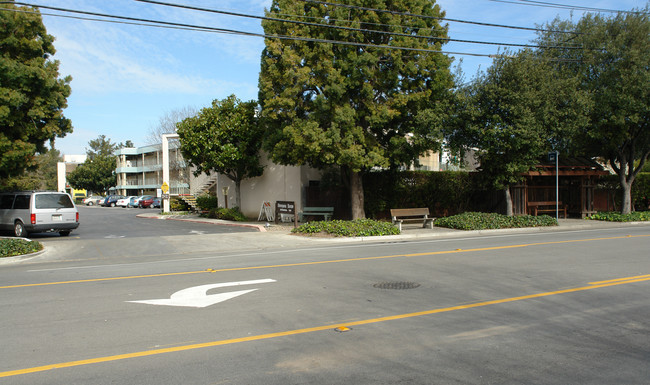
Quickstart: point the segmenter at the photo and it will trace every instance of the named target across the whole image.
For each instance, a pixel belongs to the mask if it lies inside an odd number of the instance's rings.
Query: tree
[[[364,1],[365,9],[343,7],[338,4],[281,0],[274,0],[266,16],[293,20],[298,23],[269,20],[262,21],[265,34],[319,40],[311,41],[267,38],[262,56],[259,86],[259,96],[264,124],[267,130],[265,148],[275,163],[300,165],[307,164],[317,168],[340,167],[349,177],[352,218],[365,218],[362,173],[374,167],[395,167],[415,162],[420,154],[439,147],[441,123],[445,100],[453,84],[449,69],[450,59],[439,51],[447,36],[447,29],[439,24],[438,18],[445,15],[433,0],[405,0],[386,2],[380,0]],[[370,8],[386,8],[385,12]],[[411,50],[388,47],[405,47]]]
[[[84,163],[80,165],[73,171],[67,175],[68,182],[74,189],[85,189],[94,192],[105,192],[116,185],[116,177],[115,173],[116,163],[115,157],[109,157],[101,156],[93,159],[87,159]]]
[[[211,107],[202,109],[196,116],[187,118],[176,125],[181,145],[181,152],[183,156],[191,165],[196,167],[195,176],[203,172],[209,175],[213,171],[223,174],[235,182],[236,207],[241,207],[241,181],[245,179],[260,176],[263,172],[263,168],[260,164],[260,150],[263,134],[263,130],[259,124],[256,115],[256,109],[257,103],[253,101],[243,102],[232,95],[222,101],[214,100]]]
[[[57,164],[62,158],[59,151],[55,149],[51,149],[46,152],[35,156],[36,168],[33,170],[28,170],[22,174],[17,176],[5,179],[0,186],[0,190],[11,190],[15,191],[24,190],[57,190],[58,186],[57,171]]]
[[[579,50],[555,50],[544,53],[549,56],[576,61],[565,68],[566,72],[578,78],[580,88],[589,94],[592,103],[588,111],[589,123],[573,133],[574,152],[588,156],[604,158],[617,174],[623,192],[622,213],[629,213],[632,209],[631,191],[634,180],[650,156],[650,14],[648,7],[636,13],[619,14],[608,18],[598,15],[587,15],[575,24],[565,21],[555,20],[548,29],[574,32],[571,42],[583,48]],[[539,42],[556,42],[566,38],[566,34],[547,32],[540,35]]]
[[[172,110],[164,114],[159,120],[157,125],[150,127],[146,141],[149,144],[157,144],[161,143],[163,134],[167,134],[176,133],[177,124],[185,119],[196,115],[198,111],[194,107],[186,106],[187,107]]]
[[[114,157],[115,151],[123,147],[123,145],[114,143],[108,138],[104,135],[100,135],[97,139],[90,140],[86,149],[87,159],[93,160],[98,157]]]
[[[76,189],[84,189],[94,192],[106,192],[117,183],[115,172],[116,166],[116,160],[114,152],[122,146],[114,143],[104,135],[100,135],[98,138],[89,141],[89,146],[86,150],[87,157],[86,161],[69,174],[67,176],[68,183]]]
[[[450,141],[454,147],[476,148],[481,171],[491,187],[504,190],[508,216],[513,214],[510,186],[521,181],[523,172],[531,170],[547,152],[553,150],[566,153],[568,144],[563,138],[563,133],[584,125],[586,121],[583,111],[589,106],[586,96],[578,90],[575,78],[559,77],[552,63],[529,50],[497,57],[485,74],[480,74],[469,84],[460,90],[457,96],[457,109],[451,127]]]
[[[71,77],[59,78],[59,62],[50,58],[56,53],[53,45],[54,37],[47,33],[38,10],[28,7],[18,7],[12,4],[2,4],[0,8],[0,173],[0,180],[12,176],[20,175],[24,170],[36,166],[35,153],[46,153],[46,142],[54,142],[55,137],[63,137],[72,131],[71,121],[63,116],[62,110],[67,107],[67,98],[70,94],[70,85]]]

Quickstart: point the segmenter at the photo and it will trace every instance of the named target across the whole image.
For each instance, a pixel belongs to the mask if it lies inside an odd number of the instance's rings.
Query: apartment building
[[[157,195],[157,191],[161,186],[163,181],[162,174],[162,143],[138,148],[124,148],[117,150],[115,154],[117,158],[116,167],[116,193],[127,196],[132,195],[142,195],[146,194]],[[190,171],[180,152],[178,142],[172,142],[169,149],[170,163],[170,194],[189,194]]]

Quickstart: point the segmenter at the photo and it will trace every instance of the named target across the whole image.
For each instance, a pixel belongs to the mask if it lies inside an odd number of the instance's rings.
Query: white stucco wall
[[[310,180],[321,180],[321,171],[305,166],[285,166],[274,164],[263,154],[261,161],[265,167],[264,174],[260,177],[252,178],[242,181],[241,189],[242,211],[247,217],[257,218],[263,202],[268,200],[275,207],[275,201],[294,201],[298,211],[305,205],[305,191],[303,187],[308,186]],[[235,207],[235,185],[230,179],[223,175],[219,175],[217,192],[220,206],[224,207],[224,197],[222,191],[224,186],[229,186],[228,207]]]

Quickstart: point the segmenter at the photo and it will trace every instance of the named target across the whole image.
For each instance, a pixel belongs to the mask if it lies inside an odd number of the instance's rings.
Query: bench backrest
[[[528,206],[530,207],[537,206],[545,206],[556,205],[556,201],[538,201],[534,202],[528,202]],[[562,202],[560,201],[559,200],[558,205],[562,205]]]
[[[429,214],[429,209],[427,208],[407,208],[405,209],[392,209],[390,210],[392,218],[393,217],[398,217],[419,216],[428,216]]]
[[[334,211],[334,207],[304,207],[303,210],[304,213],[315,212],[332,212]]]

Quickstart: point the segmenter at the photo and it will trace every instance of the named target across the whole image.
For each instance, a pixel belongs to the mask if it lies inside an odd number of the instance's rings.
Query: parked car
[[[88,206],[98,205],[100,200],[105,199],[104,197],[98,196],[89,196],[83,200],[83,204],[87,205]]]
[[[154,197],[152,202],[151,207],[156,208],[161,208],[161,198],[159,197]]]
[[[134,202],[134,206],[132,207],[139,207],[139,202],[143,199],[150,196],[151,195],[142,195],[138,197],[137,197]]]
[[[109,195],[104,201],[102,204],[102,206],[107,207],[114,207],[117,205],[117,201],[120,199],[124,198],[124,196],[120,195]]]
[[[134,196],[130,196],[119,199],[116,203],[116,206],[122,207],[126,208],[129,204],[131,200],[132,199],[137,197]]]
[[[151,206],[153,202],[154,197],[152,196],[151,196],[142,197],[144,198],[139,201],[139,207],[142,208],[146,208]]]
[[[126,207],[134,207],[132,208],[138,207],[138,201],[140,197],[134,196],[132,196],[128,203]]]
[[[0,193],[0,228],[4,230],[13,230],[16,237],[24,237],[33,232],[57,232],[62,236],[68,236],[72,230],[79,227],[79,213],[70,195],[66,193],[56,192],[36,192],[25,191],[21,192]]]

